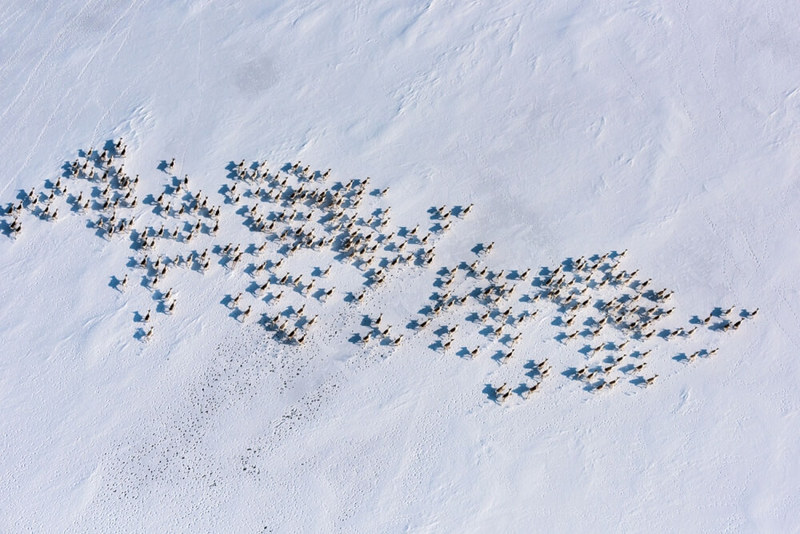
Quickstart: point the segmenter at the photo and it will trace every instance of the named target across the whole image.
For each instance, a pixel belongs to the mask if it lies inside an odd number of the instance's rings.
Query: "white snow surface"
[[[173,267],[158,286],[174,289],[176,310],[167,315],[133,263],[143,257],[125,234],[108,238],[91,225],[101,211],[73,212],[65,194],[54,197],[59,219],[51,222],[24,208],[18,237],[9,236],[10,215],[0,223],[0,532],[800,532],[800,281],[800,179],[800,15],[795,2],[776,0],[488,2],[404,1],[260,1],[6,0],[0,7],[0,207],[16,204],[32,186],[45,195],[79,153],[123,137],[126,173],[140,176],[139,205],[118,214],[137,217],[136,228],[178,228],[179,217],[161,217],[143,200],[184,175],[222,211],[218,235],[199,234],[190,245],[160,238],[150,258],[227,244],[260,245],[266,235],[246,228],[236,210],[256,202],[224,203],[232,163],[266,160],[272,173],[297,160],[331,176],[320,187],[372,177],[359,213],[392,207],[386,232],[420,225],[420,235],[434,225],[429,208],[475,205],[448,232],[434,235],[435,257],[430,266],[400,265],[358,305],[344,298],[360,291],[364,272],[328,248],[293,253],[276,272],[312,279],[313,269],[334,266],[317,287],[337,289],[325,303],[288,288],[278,305],[250,293],[252,265],[282,257],[273,241],[260,257],[247,253],[233,269],[212,252],[208,272]],[[560,340],[564,315],[552,301],[525,302],[540,271],[571,259],[628,250],[618,267],[675,293],[663,307],[676,309],[657,329],[687,327],[716,308],[761,311],[733,332],[702,326],[690,337],[635,339],[626,350],[587,356],[581,347],[624,342],[624,332],[608,326],[597,339]],[[441,268],[475,261],[474,245],[495,242],[494,250],[479,259],[491,271],[533,271],[500,307],[539,313],[508,334],[523,333],[508,364],[495,356],[507,347],[467,316],[489,309],[475,298],[437,316],[420,332],[408,327],[442,290],[434,285]],[[620,380],[612,390],[595,392],[568,371],[632,349],[653,351],[640,378],[613,370]],[[302,345],[279,343],[258,319],[303,305],[319,318]],[[380,312],[401,344],[352,342]],[[553,371],[527,400],[519,393],[538,379],[530,365],[548,357]],[[457,296],[489,283],[461,269],[452,288]],[[227,300],[239,292],[254,314],[241,323]],[[437,328],[459,324],[450,351],[437,347]],[[103,184],[61,177],[71,195]],[[716,347],[720,351],[688,363],[681,355]],[[491,391],[506,381],[514,393],[503,403]],[[146,310],[152,309],[153,338],[142,340]],[[591,306],[578,314],[578,322],[603,315]],[[585,293],[598,300],[612,294],[605,288]],[[123,292],[114,286],[127,272],[131,282]],[[157,167],[175,157],[171,174]],[[259,213],[281,210],[264,201]],[[639,380],[659,374],[647,388]]]

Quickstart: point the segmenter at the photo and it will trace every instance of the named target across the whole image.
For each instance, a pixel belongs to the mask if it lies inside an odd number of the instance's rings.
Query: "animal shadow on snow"
[[[450,329],[446,326],[442,325],[437,329],[433,332],[435,336],[441,337],[448,333]]]
[[[528,391],[528,386],[524,383],[520,383],[512,392],[521,397]]]
[[[61,168],[63,171],[61,175],[61,177],[66,178],[70,178],[72,175],[72,162],[68,161],[65,161]],[[79,151],[79,155],[81,158],[80,153],[83,151]]]
[[[489,400],[494,402],[498,402],[498,399],[496,389],[492,384],[487,383],[483,389],[482,392],[486,395]]]
[[[476,323],[480,322],[480,316],[476,313],[478,312],[471,312],[470,314],[466,316],[465,320],[472,323]]]
[[[502,358],[504,357],[506,353],[502,350],[497,349],[493,355],[492,353],[491,359],[498,363],[501,363]]]
[[[563,376],[570,379],[577,380],[579,379],[577,375],[577,368],[573,367],[570,367],[560,373]]]
[[[121,280],[117,278],[118,277],[112,275],[109,282],[108,286],[120,292],[122,292],[121,285]]]
[[[646,383],[645,379],[640,376],[638,376],[628,381],[633,385],[639,387],[644,386]]]
[[[689,362],[689,358],[686,354],[682,352],[673,357],[672,359],[678,362],[683,363],[687,363]]]
[[[470,359],[472,358],[471,353],[467,347],[463,346],[456,352],[457,356],[464,359]]]

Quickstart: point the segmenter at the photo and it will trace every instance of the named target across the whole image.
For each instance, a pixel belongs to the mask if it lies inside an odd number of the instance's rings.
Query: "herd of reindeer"
[[[125,170],[128,148],[122,139],[106,142],[101,150],[79,151],[78,158],[65,164],[61,176],[39,188],[19,192],[16,200],[3,207],[0,232],[12,239],[21,239],[28,218],[53,222],[68,215],[85,214],[100,237],[110,241],[126,236],[135,252],[123,277],[112,279],[112,285],[124,292],[138,275],[157,303],[157,309],[136,314],[136,338],[145,342],[155,336],[154,317],[176,313],[176,291],[163,287],[169,272],[180,268],[205,273],[215,264],[229,270],[241,269],[253,278],[249,286],[223,300],[234,318],[243,323],[254,317],[277,343],[301,346],[320,317],[310,313],[305,302],[297,308],[284,303],[286,293],[323,305],[335,297],[357,309],[370,293],[378,295],[388,275],[399,268],[432,269],[436,275],[431,303],[404,327],[392,327],[381,315],[361,321],[368,331],[352,335],[350,343],[400,346],[406,338],[432,331],[436,340],[429,348],[469,359],[488,353],[501,365],[519,357],[515,352],[526,327],[544,310],[551,311],[559,343],[576,345],[582,363],[559,374],[583,383],[586,391],[610,390],[622,379],[638,387],[649,387],[659,376],[646,371],[653,341],[693,337],[698,328],[729,333],[757,315],[759,309],[714,308],[707,316],[693,316],[685,326],[664,329],[662,321],[672,314],[670,289],[655,289],[650,279],[643,280],[621,267],[627,251],[569,259],[552,268],[500,271],[488,268],[494,243],[475,245],[472,257],[453,266],[436,265],[436,243],[473,209],[473,205],[430,208],[430,228],[393,226],[390,207],[375,207],[373,200],[385,198],[389,188],[369,190],[370,178],[334,182],[330,175],[296,162],[273,172],[264,161],[232,163],[218,203],[194,187],[188,175],[175,176],[175,160],[162,161],[158,168],[167,178],[163,188],[139,198],[140,175],[130,176]],[[329,282],[332,265],[299,275],[288,270],[287,259],[300,250],[331,251],[336,262],[353,267],[364,279],[356,292],[339,290]],[[514,394],[529,399],[553,373],[548,358],[527,361],[526,383],[514,389],[507,382],[489,388],[488,397],[501,404]],[[232,213],[258,240],[254,243],[215,243],[201,251],[191,248],[196,236],[215,237]],[[477,325],[483,342],[471,348],[457,344],[459,328],[468,323]],[[718,348],[702,348],[672,358],[685,364],[714,356]],[[169,255],[159,252],[167,240],[186,252]]]

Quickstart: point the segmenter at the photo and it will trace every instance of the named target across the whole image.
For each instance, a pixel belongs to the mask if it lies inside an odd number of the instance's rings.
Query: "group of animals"
[[[331,170],[320,172],[298,162],[272,172],[264,161],[232,163],[220,204],[199,190],[193,191],[189,176],[174,176],[175,160],[159,165],[169,179],[160,191],[139,197],[140,175],[130,176],[125,169],[128,148],[121,139],[107,142],[101,152],[91,148],[65,165],[63,175],[39,190],[22,191],[4,210],[0,231],[13,238],[20,237],[25,216],[54,222],[66,211],[88,215],[99,236],[110,241],[126,235],[136,253],[122,279],[113,278],[118,290],[125,291],[137,269],[158,306],[138,315],[136,337],[146,341],[154,337],[154,316],[176,313],[177,291],[162,288],[169,272],[180,268],[206,273],[214,262],[229,270],[240,269],[252,278],[250,285],[224,301],[241,323],[254,315],[279,344],[303,345],[320,316],[308,310],[322,306],[337,294],[352,306],[359,306],[370,292],[378,292],[389,275],[405,265],[417,269],[434,269],[436,242],[474,207],[432,207],[429,229],[394,227],[390,207],[366,206],[385,197],[389,188],[368,190],[370,179],[329,182]],[[492,356],[502,365],[519,358],[518,345],[530,324],[550,309],[553,325],[563,329],[554,339],[567,345],[582,341],[580,364],[562,373],[582,383],[587,391],[609,390],[626,376],[632,384],[647,387],[658,377],[645,371],[653,348],[646,344],[676,338],[690,339],[700,327],[721,332],[735,330],[759,312],[742,310],[737,318],[730,318],[733,309],[717,309],[702,319],[694,316],[689,325],[667,329],[660,326],[675,310],[667,307],[673,292],[653,289],[651,280],[642,280],[619,265],[628,251],[570,259],[553,268],[491,271],[486,261],[495,244],[475,246],[476,258],[436,270],[432,303],[404,327],[388,325],[382,314],[363,323],[369,331],[352,336],[352,343],[399,346],[406,336],[421,336],[430,331],[436,339],[430,348],[472,358],[495,347],[503,347]],[[333,263],[309,274],[290,271],[286,260],[301,250],[332,253],[335,262],[356,270],[362,278],[361,288],[346,292],[329,283]],[[543,380],[554,373],[548,358],[528,360],[526,375],[534,380],[515,389],[520,396],[527,399],[539,390]],[[214,239],[233,214],[256,241],[218,244]],[[458,332],[469,323],[475,325],[483,342],[473,347],[457,346]],[[506,382],[490,390],[490,397],[504,403],[515,392]],[[702,349],[673,358],[687,363],[714,355],[718,349]],[[210,237],[212,245],[199,252],[190,245],[199,235]],[[297,306],[283,303],[286,295],[299,295],[304,302]],[[166,241],[182,252],[167,254],[161,252]]]
[[[638,270],[630,272],[620,267],[628,251],[565,260],[554,268],[543,267],[534,277],[531,269],[493,271],[487,267],[485,257],[494,248],[492,243],[486,246],[478,245],[474,250],[478,257],[451,267],[443,267],[439,270],[432,305],[425,308],[420,318],[410,323],[409,327],[417,331],[432,330],[438,339],[430,348],[473,359],[486,352],[501,365],[542,350],[529,347],[519,352],[518,345],[525,332],[535,330],[533,322],[544,316],[553,317],[551,324],[562,329],[554,339],[567,346],[583,342],[576,354],[578,364],[560,373],[584,384],[586,391],[611,390],[624,378],[635,386],[646,387],[654,383],[657,374],[645,374],[657,344],[676,338],[692,341],[699,329],[717,332],[733,331],[758,314],[758,309],[749,311],[742,308],[734,318],[734,306],[727,309],[716,308],[704,318],[692,317],[687,325],[668,328],[660,326],[674,313],[674,307],[667,308],[673,291],[652,289],[652,280],[637,279]],[[529,358],[524,365],[527,377],[533,380],[512,389],[506,381],[490,390],[490,397],[503,403],[516,392],[523,398],[529,398],[540,389],[543,380],[553,374],[550,359]],[[456,336],[470,323],[475,323],[483,343],[471,347],[458,345]],[[719,349],[700,348],[689,354],[678,354],[673,360],[688,363],[715,355]]]

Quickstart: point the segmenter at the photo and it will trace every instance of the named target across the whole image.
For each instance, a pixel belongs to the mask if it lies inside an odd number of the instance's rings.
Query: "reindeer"
[[[541,382],[538,382],[533,385],[528,388],[527,388],[525,392],[523,392],[523,396],[526,400],[527,399],[535,392],[536,392],[541,384]]]
[[[267,281],[265,283],[259,286],[258,286],[257,290],[256,290],[259,296],[264,294],[268,288],[271,282]]]
[[[267,261],[266,261],[254,268],[253,273],[255,275],[257,275],[263,272],[267,267]]]
[[[335,286],[327,290],[323,293],[324,299],[327,300],[333,294],[335,290]]]
[[[315,286],[316,281],[312,279],[306,286],[302,288],[302,293],[307,294],[312,291]]]
[[[633,367],[634,368],[630,371],[635,372],[641,372],[643,369],[647,364],[647,362],[643,362]]]
[[[495,389],[495,396],[499,398],[502,395],[507,391],[510,391],[510,389],[507,384],[508,383],[503,383],[502,385],[496,388]]]
[[[22,227],[21,223],[16,217],[10,226],[11,231],[14,237],[16,237],[21,231]]]

